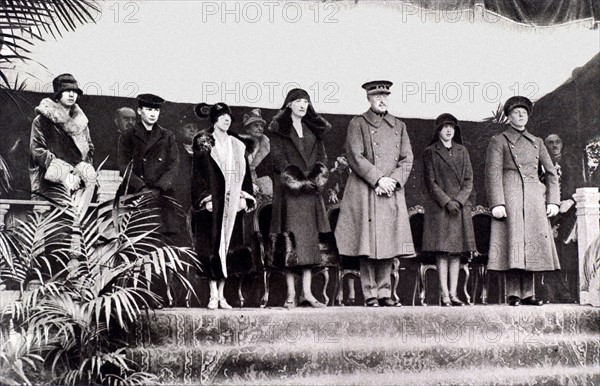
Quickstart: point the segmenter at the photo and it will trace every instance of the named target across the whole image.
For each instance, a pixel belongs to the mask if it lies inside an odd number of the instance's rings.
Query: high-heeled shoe
[[[454,306],[465,306],[465,303],[461,301],[461,300],[456,297],[452,297],[451,295],[450,299],[451,305]]]
[[[219,298],[218,301],[219,308],[224,309],[233,309],[233,307],[226,302],[225,298]]]
[[[215,297],[211,297],[207,306],[208,309],[213,310],[217,309],[219,305],[219,298]]]
[[[452,306],[452,302],[451,302],[450,298],[442,298],[441,303],[442,306],[444,307],[448,307]]]

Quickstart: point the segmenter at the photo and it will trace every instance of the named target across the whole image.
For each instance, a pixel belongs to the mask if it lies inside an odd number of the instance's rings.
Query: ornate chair
[[[260,307],[265,308],[269,299],[269,280],[272,273],[283,273],[278,269],[269,267],[266,263],[267,255],[271,250],[270,228],[272,212],[272,201],[266,201],[259,204],[254,215],[254,235],[257,245],[257,249],[260,254],[261,267],[263,278],[264,292],[261,300]],[[324,278],[324,283],[322,293],[325,300],[325,304],[329,304],[329,298],[326,292],[329,281],[329,266],[325,266],[317,269],[316,273],[322,274]],[[326,258],[337,259],[337,251],[331,251],[324,243],[320,243],[321,253],[326,255]]]
[[[348,279],[348,286],[350,290],[353,289],[355,278],[360,278],[359,263],[358,257],[350,256],[340,256],[340,260],[338,272],[338,276],[336,284],[335,299],[334,305],[338,305],[343,306],[343,294],[344,278],[349,275],[351,275]],[[329,207],[327,214],[331,229],[335,232],[340,210],[339,204],[336,204]]]
[[[409,209],[409,218],[413,240],[419,264],[418,273],[416,280],[415,289],[413,296],[413,305],[415,305],[417,292],[422,306],[426,306],[427,274],[429,270],[437,271],[435,256],[431,254],[422,252],[423,235],[424,225],[424,208],[420,205]],[[470,274],[468,267],[468,258],[461,258],[461,265],[460,269],[465,273],[465,280],[463,288],[464,294],[468,304],[472,300],[467,289]]]
[[[474,304],[476,299],[479,283],[480,281],[482,286],[481,295],[481,300],[482,304],[487,304],[488,288],[489,285],[487,267],[490,239],[492,215],[489,209],[480,205],[473,208],[472,213],[472,218],[475,238],[476,250],[473,254],[471,264],[475,273],[474,277],[473,298]]]

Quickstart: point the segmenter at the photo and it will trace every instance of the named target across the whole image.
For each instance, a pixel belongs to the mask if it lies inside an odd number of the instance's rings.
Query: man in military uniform
[[[348,126],[345,150],[349,165],[352,171],[348,179],[340,208],[340,214],[335,233],[340,255],[359,257],[362,288],[366,306],[399,306],[391,297],[391,278],[393,258],[412,255],[414,250],[404,194],[404,187],[412,167],[413,157],[410,142],[405,124],[387,112],[391,81],[374,81],[365,83],[362,87],[367,91],[367,98],[371,106],[367,112],[352,119]]]
[[[173,197],[173,185],[179,170],[179,155],[175,135],[171,132],[156,123],[159,118],[164,99],[152,94],[142,94],[137,97],[139,107],[136,111],[140,117],[140,122],[123,132],[119,138],[118,153],[118,162],[120,171],[123,175],[129,164],[132,163],[132,174],[124,181],[128,193],[134,193],[144,191],[156,195],[158,205],[160,209],[161,225],[160,232],[164,235],[171,235],[178,232],[178,220],[173,206],[166,197]]]

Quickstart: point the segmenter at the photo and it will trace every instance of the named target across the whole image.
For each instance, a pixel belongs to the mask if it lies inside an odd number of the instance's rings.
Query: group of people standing
[[[210,279],[209,309],[231,309],[223,294],[226,278],[253,268],[253,257],[244,229],[243,215],[256,208],[259,185],[254,170],[267,153],[271,154],[273,204],[267,264],[286,273],[287,296],[284,306],[291,309],[297,306],[324,307],[311,292],[312,272],[325,264],[321,251],[324,240],[335,240],[340,255],[359,257],[362,289],[366,307],[400,306],[390,295],[393,258],[415,256],[405,196],[405,187],[414,162],[406,125],[387,111],[392,81],[371,81],[363,85],[370,107],[366,112],[353,118],[349,123],[345,147],[350,173],[341,203],[339,219],[333,235],[329,224],[322,192],[328,177],[327,158],[323,137],[333,126],[314,110],[308,93],[301,89],[290,89],[280,110],[268,125],[269,138],[262,133],[266,124],[257,108],[243,118],[252,136],[239,135],[230,130],[234,115],[228,105],[222,102],[211,105],[200,103],[195,109],[197,117],[210,120],[211,127],[194,136],[191,193],[195,250],[204,263],[204,272]],[[525,129],[533,105],[527,98],[516,96],[506,101],[503,109],[511,124],[504,132],[491,138],[486,159],[485,182],[489,204],[493,218],[488,269],[506,272],[509,304],[541,305],[533,295],[533,272],[560,270],[549,218],[558,214],[560,201],[557,172],[543,141]],[[432,139],[423,156],[424,183],[426,191],[423,252],[435,253],[443,306],[464,306],[456,292],[461,255],[475,250],[470,197],[473,186],[473,171],[468,151],[463,144],[459,120],[447,113],[436,118]],[[30,161],[33,191],[44,191],[47,186],[59,183],[72,192],[95,182],[96,173],[92,165],[93,148],[85,115],[75,102],[82,93],[72,75],[62,74],[53,81],[55,95],[40,102],[32,128]],[[139,122],[127,126],[118,139],[119,168],[124,175],[125,188],[130,192],[147,192],[156,196],[161,210],[161,233],[166,235],[179,231],[167,201],[177,187],[173,184],[179,171],[179,156],[174,134],[157,123],[164,100],[156,95],[142,94],[137,97]],[[295,275],[301,275],[301,294],[296,296]]]

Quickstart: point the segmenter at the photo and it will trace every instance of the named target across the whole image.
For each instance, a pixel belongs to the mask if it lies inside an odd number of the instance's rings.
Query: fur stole
[[[286,108],[279,111],[273,118],[267,129],[274,133],[286,136],[290,135],[292,130],[294,130],[291,116],[290,109]],[[317,140],[321,140],[324,134],[332,128],[332,125],[320,115],[309,116],[308,112],[307,115],[302,119],[302,123],[314,134]]]
[[[48,119],[71,137],[85,159],[89,150],[88,135],[88,118],[80,107],[75,103],[71,109],[71,114],[67,114],[60,104],[49,98],[45,98],[40,102],[39,106],[35,108],[35,112]]]

